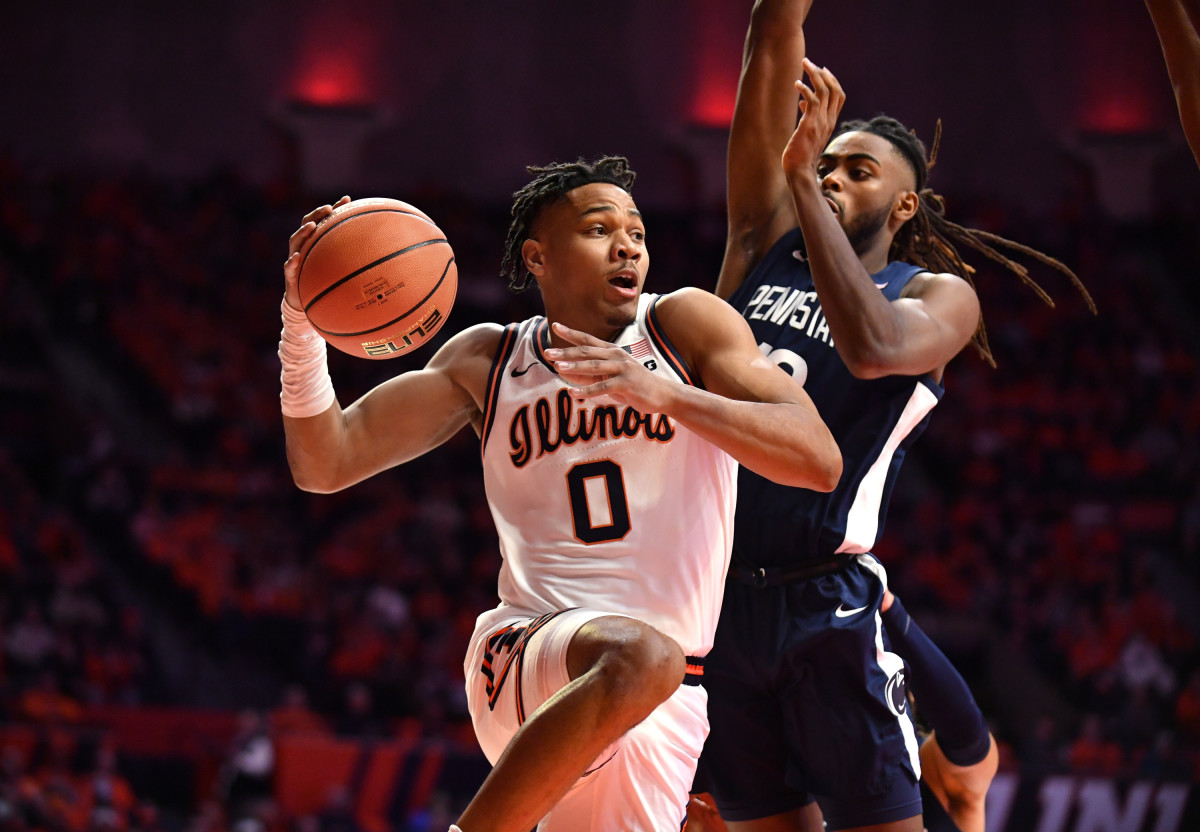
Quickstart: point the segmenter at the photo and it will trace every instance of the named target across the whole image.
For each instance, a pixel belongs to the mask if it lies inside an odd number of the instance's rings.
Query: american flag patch
[[[630,345],[623,346],[622,349],[631,354],[634,358],[639,359],[645,358],[652,355],[652,350],[648,340],[643,338],[638,341]]]

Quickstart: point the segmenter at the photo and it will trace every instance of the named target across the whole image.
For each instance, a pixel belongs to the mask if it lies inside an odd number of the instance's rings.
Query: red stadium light
[[[1077,106],[1078,128],[1085,133],[1115,136],[1145,135],[1161,131],[1167,125],[1161,90],[1169,89],[1150,27],[1146,25],[1144,10],[1119,3],[1123,8],[1115,13],[1091,16],[1072,35],[1079,96]],[[1143,56],[1155,60],[1133,60],[1134,48],[1141,46]]]
[[[725,78],[702,78],[701,85],[695,92],[690,110],[690,122],[698,126],[727,129],[731,125],[736,99],[736,77],[731,84]]]
[[[695,84],[688,109],[689,121],[695,126],[727,129],[731,124],[735,105],[744,29],[732,22],[741,20],[742,8],[721,0],[697,0],[694,19],[696,28],[693,44]]]
[[[371,91],[365,70],[351,51],[346,54],[325,54],[303,61],[301,72],[294,85],[293,99],[308,104],[326,106],[362,105],[371,99]]]
[[[370,24],[320,12],[305,20],[289,89],[291,99],[301,104],[329,107],[359,107],[372,105],[378,92],[375,79],[378,74],[378,35]]]
[[[1118,97],[1110,95],[1099,100],[1085,103],[1082,109],[1081,120],[1084,131],[1114,135],[1143,134],[1153,132],[1162,127],[1155,107],[1148,101],[1146,96],[1130,96]]]

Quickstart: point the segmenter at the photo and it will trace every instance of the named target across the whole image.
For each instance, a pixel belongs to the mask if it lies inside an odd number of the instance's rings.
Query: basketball
[[[374,359],[390,358],[410,352],[431,338],[446,320],[457,294],[457,269],[454,254],[447,238],[430,217],[410,204],[390,198],[358,199],[335,209],[317,228],[300,253],[299,296],[310,323],[328,343],[347,354]]]

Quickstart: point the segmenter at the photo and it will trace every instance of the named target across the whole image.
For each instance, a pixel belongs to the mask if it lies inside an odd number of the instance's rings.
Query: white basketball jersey
[[[579,607],[625,614],[645,621],[676,640],[686,655],[703,656],[710,650],[719,613],[732,542],[738,464],[727,454],[667,416],[643,413],[605,397],[578,402],[543,354],[550,344],[547,320],[537,317],[506,327],[489,377],[482,443],[484,479],[503,559],[499,580],[500,607],[480,615],[477,630],[508,618]],[[654,310],[658,295],[641,296],[636,320],[614,341],[653,372],[681,383],[694,384],[690,372],[663,334]]]

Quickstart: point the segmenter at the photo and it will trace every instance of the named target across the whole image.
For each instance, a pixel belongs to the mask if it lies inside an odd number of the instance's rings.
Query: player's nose
[[[618,260],[638,260],[641,258],[645,245],[635,240],[626,234],[618,234],[616,237],[613,252],[614,258]]]

